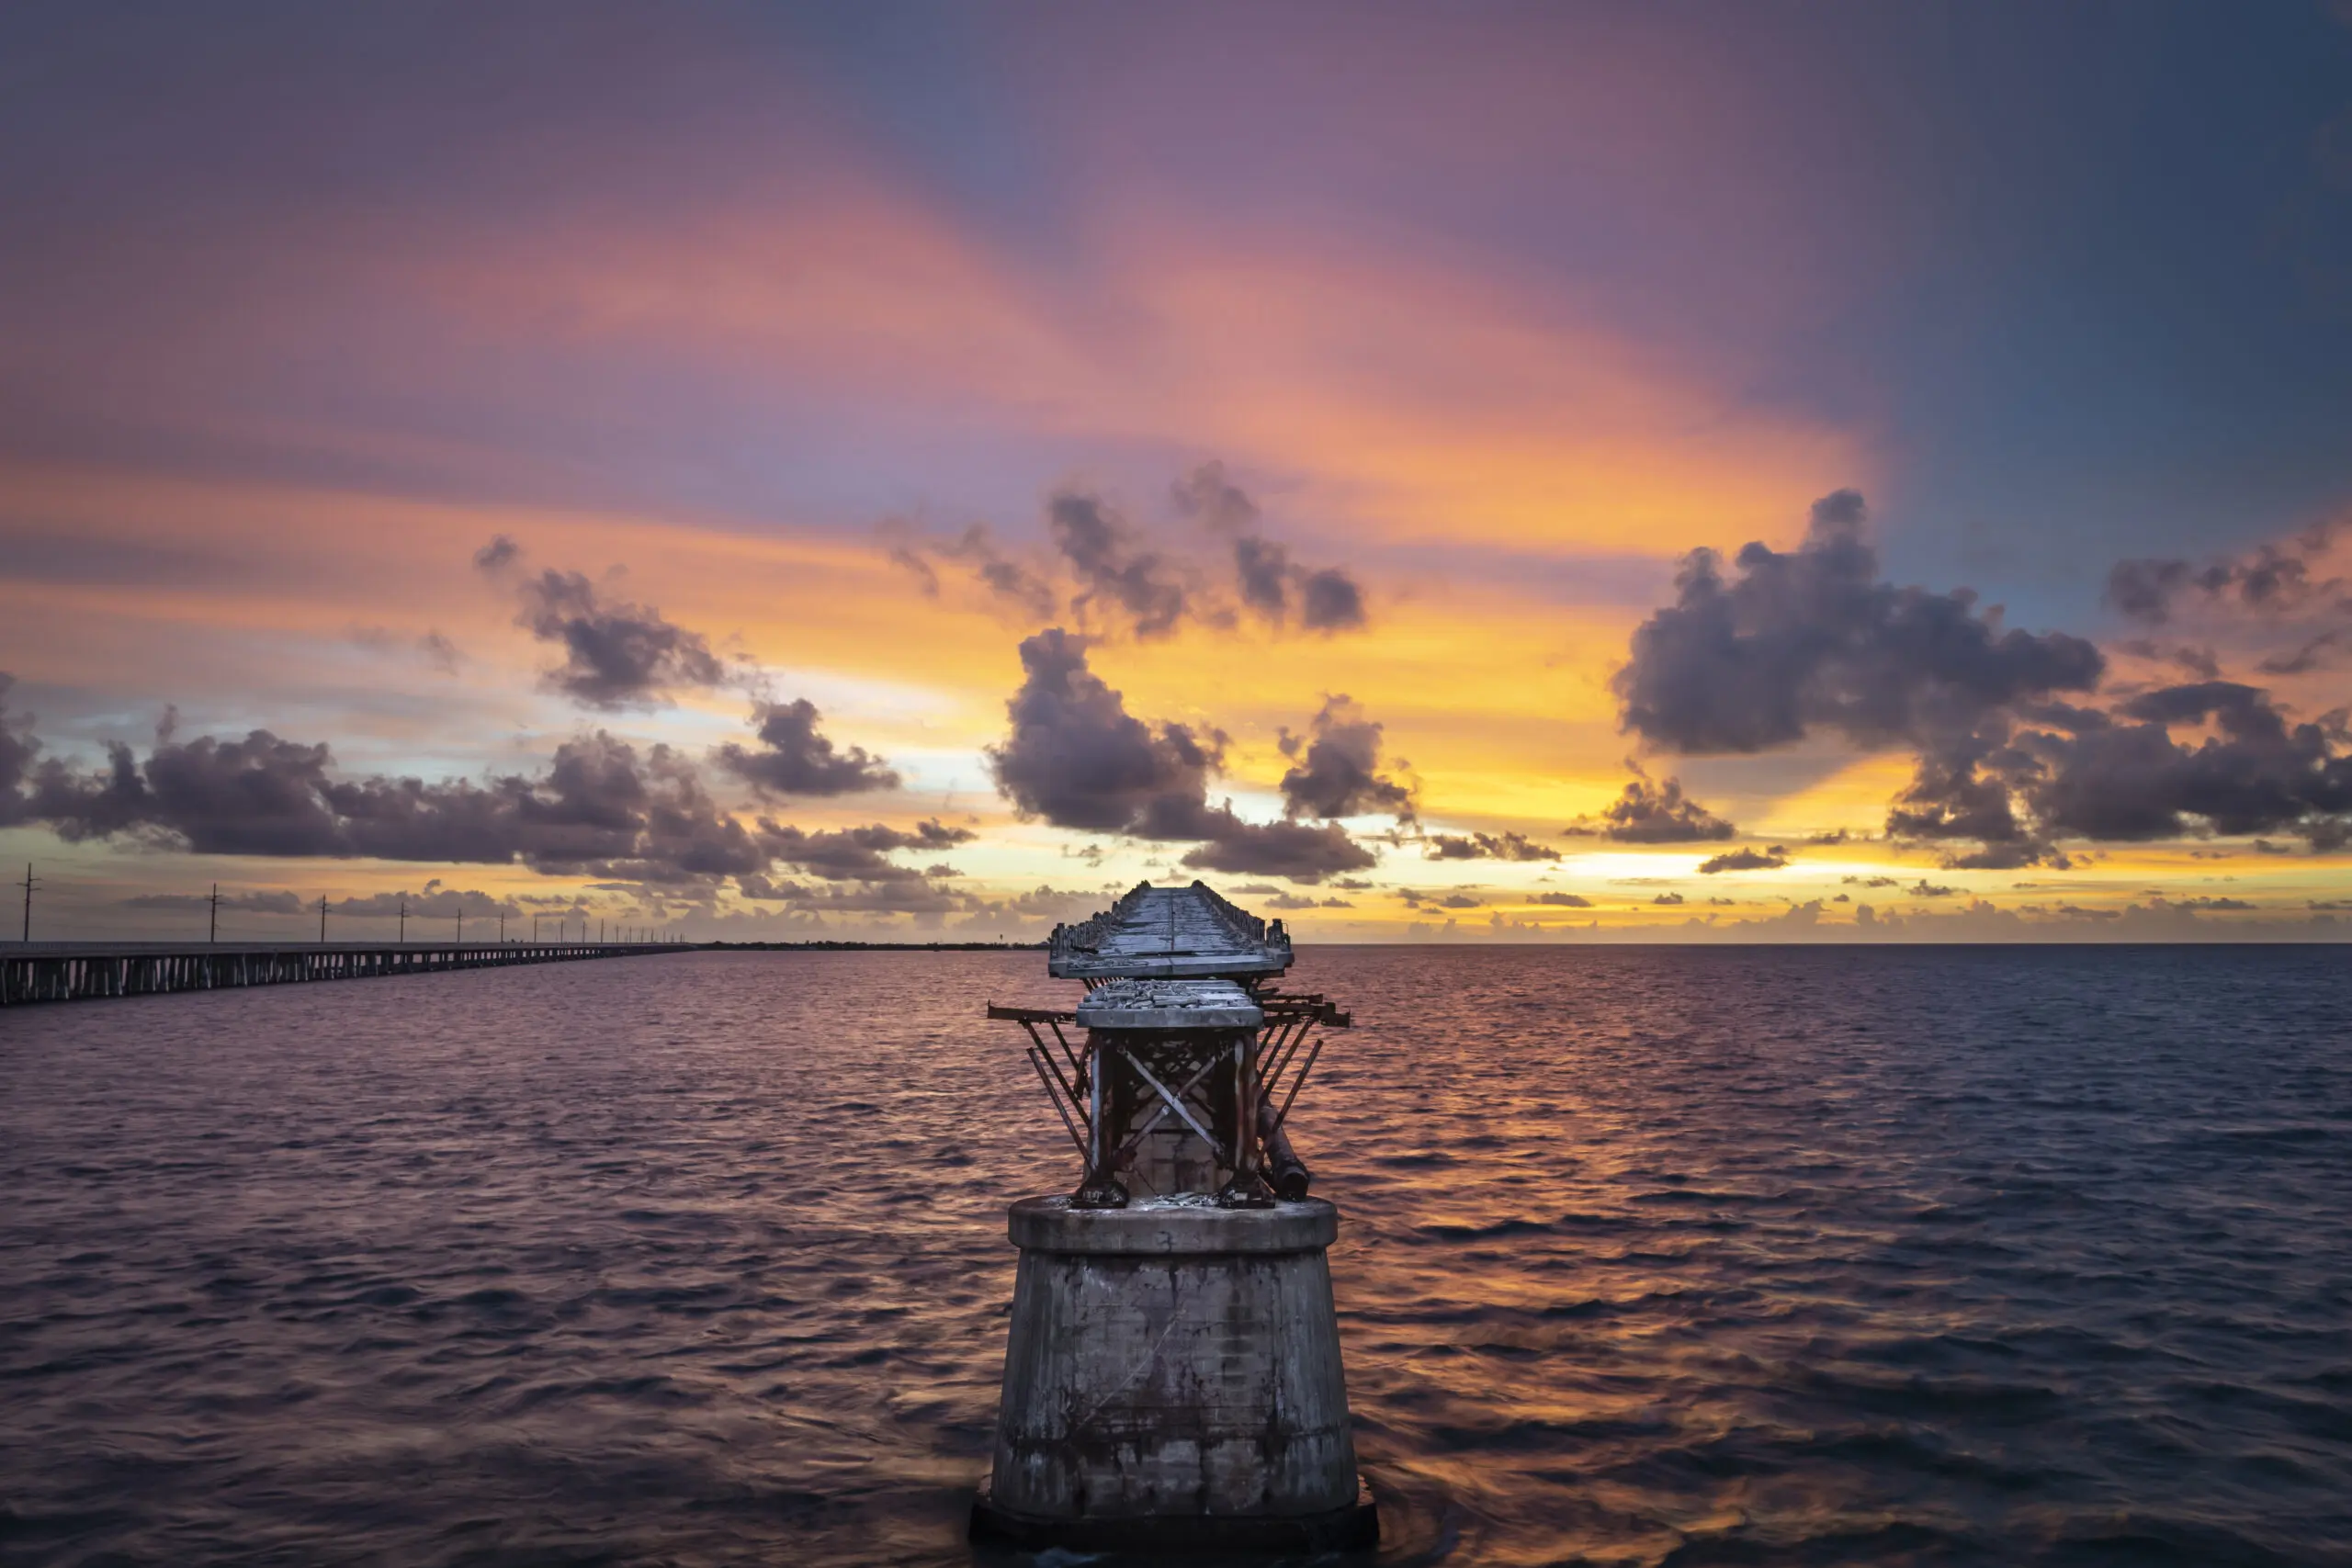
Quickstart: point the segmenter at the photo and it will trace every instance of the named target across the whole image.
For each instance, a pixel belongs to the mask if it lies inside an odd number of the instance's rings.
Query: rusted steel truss
[[[1143,1139],[1173,1116],[1209,1146],[1217,1166],[1234,1174],[1220,1200],[1260,1202],[1267,1190],[1289,1197],[1304,1196],[1309,1174],[1290,1145],[1283,1125],[1323,1047],[1323,1030],[1350,1027],[1351,1017],[1320,994],[1287,994],[1267,986],[1252,994],[1264,1020],[1256,1031],[1220,1032],[1220,1039],[1093,1030],[1076,1044],[1067,1031],[1077,1028],[1074,1010],[988,1006],[989,1019],[1019,1022],[1030,1039],[1025,1054],[1087,1168],[1079,1194],[1080,1201],[1124,1202],[1125,1190],[1119,1179]],[[1229,1078],[1215,1073],[1220,1066],[1230,1067]]]

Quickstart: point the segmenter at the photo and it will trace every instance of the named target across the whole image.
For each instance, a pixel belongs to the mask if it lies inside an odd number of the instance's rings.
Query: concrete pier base
[[[1080,1550],[1323,1550],[1372,1543],[1376,1517],[1356,1470],[1326,1250],[1337,1233],[1337,1210],[1317,1199],[1252,1209],[1219,1209],[1202,1200],[1137,1202],[1123,1209],[1075,1210],[1064,1197],[1015,1202],[1008,1231],[1020,1254],[992,1478],[973,1514],[975,1536]]]

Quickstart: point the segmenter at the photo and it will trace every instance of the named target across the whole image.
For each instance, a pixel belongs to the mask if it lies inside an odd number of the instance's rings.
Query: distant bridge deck
[[[535,942],[497,943],[13,943],[0,948],[0,1007],[266,985],[377,977],[694,951],[689,944]]]
[[[1057,926],[1048,943],[1048,972],[1052,976],[1085,979],[1252,977],[1283,974],[1293,963],[1293,945],[1280,920],[1268,923],[1224,899],[1197,880],[1188,887],[1164,888],[1140,883],[1108,909],[1079,924]]]

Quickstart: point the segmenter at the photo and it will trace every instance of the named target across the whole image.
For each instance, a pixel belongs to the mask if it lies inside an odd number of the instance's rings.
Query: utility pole
[[[506,915],[503,908],[499,915],[499,942],[502,946],[505,944],[505,926]]]
[[[209,901],[210,913],[208,942],[217,942],[217,919],[220,898],[217,882],[212,887]]]
[[[463,921],[462,904],[461,901],[455,918],[456,923],[456,938],[457,945],[462,947],[462,927]]]
[[[326,940],[326,924],[329,907],[329,898],[322,894],[319,905],[320,922],[319,934],[319,941],[322,946]]]
[[[405,938],[405,893],[400,896],[399,909],[399,942],[404,945]]]
[[[20,885],[24,890],[22,942],[28,943],[32,895],[40,885],[34,876],[32,863],[27,863],[25,880]]]

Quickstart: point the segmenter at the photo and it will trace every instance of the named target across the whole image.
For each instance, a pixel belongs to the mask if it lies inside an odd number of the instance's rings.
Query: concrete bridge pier
[[[1020,1251],[993,1473],[974,1514],[975,1534],[1033,1548],[1318,1551],[1373,1544],[1378,1526],[1357,1473],[1326,1249],[1337,1234],[1337,1210],[1317,1199],[1259,1208],[1218,1208],[1199,1198],[1136,1201],[1124,1208],[1080,1208],[1058,1197],[1023,1200],[1009,1210],[1009,1235]]]
[[[1009,1237],[1020,1251],[991,1476],[972,1514],[972,1533],[1034,1550],[1314,1553],[1376,1543],[1377,1512],[1356,1468],[1327,1249],[1337,1235],[1337,1210],[1306,1195],[1312,1176],[1287,1139],[1285,1117],[1322,1048],[1316,1028],[1348,1028],[1350,1017],[1317,994],[1288,994],[1273,984],[1293,961],[1288,937],[1197,884],[1180,890],[1140,886],[1090,922],[1057,928],[1048,951],[1048,974],[1088,985],[1072,1010],[989,1007],[989,1017],[1020,1022],[1031,1038],[1026,1056],[1085,1165],[1071,1196],[1021,1200],[1009,1210]]]

